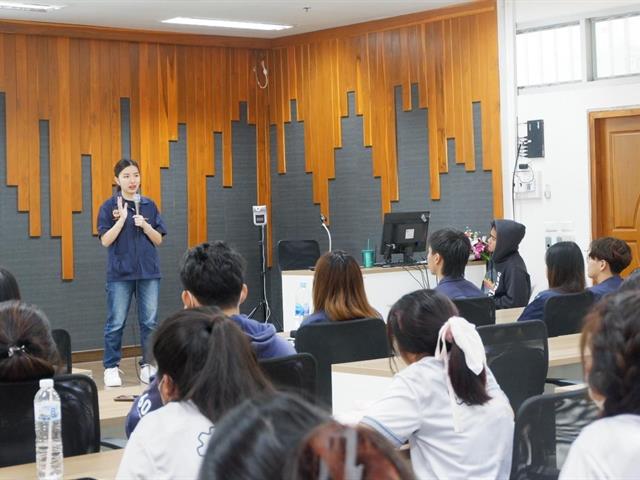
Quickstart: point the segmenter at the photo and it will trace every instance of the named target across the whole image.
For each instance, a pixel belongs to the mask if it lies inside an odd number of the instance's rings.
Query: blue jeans
[[[138,309],[138,317],[140,328],[140,336],[143,355],[143,363],[147,363],[147,342],[157,323],[158,300],[160,280],[156,279],[149,280],[138,280],[107,282],[106,286],[108,315],[104,330],[105,347],[103,364],[106,369],[118,366],[121,358],[121,349],[122,337],[132,297],[135,295]]]

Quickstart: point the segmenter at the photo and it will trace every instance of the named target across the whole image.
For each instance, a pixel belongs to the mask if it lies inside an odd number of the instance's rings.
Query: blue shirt
[[[518,321],[531,320],[543,320],[544,314],[544,306],[549,298],[562,295],[562,293],[549,289],[541,292],[525,308],[518,319]]]
[[[435,288],[434,290],[452,299],[474,298],[487,296],[477,286],[461,277],[459,278],[443,277]]]
[[[125,200],[128,211],[124,226],[116,239],[108,248],[107,273],[107,282],[156,279],[161,278],[157,248],[142,230],[141,228],[135,226],[133,217],[136,213],[134,202]],[[100,237],[113,227],[117,221],[113,213],[117,208],[117,199],[118,195],[114,195],[102,204],[98,214],[97,225],[98,233]],[[139,205],[140,213],[151,226],[162,235],[166,235],[166,227],[154,202],[149,198],[142,196]]]
[[[588,290],[592,292],[594,296],[594,300],[597,301],[605,295],[614,292],[619,289],[624,280],[618,275],[615,275],[611,277],[596,285],[589,288]]]
[[[319,323],[325,323],[331,321],[324,310],[321,310],[306,316],[301,323],[300,328],[307,325]]]

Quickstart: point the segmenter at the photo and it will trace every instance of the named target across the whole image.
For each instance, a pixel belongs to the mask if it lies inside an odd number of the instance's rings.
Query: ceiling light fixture
[[[0,9],[4,9],[24,11],[44,13],[57,10],[64,8],[64,5],[58,5],[36,4],[30,3],[12,2],[0,1]]]
[[[182,17],[177,17],[166,20],[163,20],[162,23],[214,27],[243,29],[258,30],[283,30],[293,27],[290,25],[285,25],[269,24],[250,22],[229,21],[224,20],[196,18]]]

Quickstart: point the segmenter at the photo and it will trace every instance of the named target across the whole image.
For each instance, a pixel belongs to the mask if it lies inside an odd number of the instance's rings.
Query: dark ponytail
[[[458,314],[457,308],[447,297],[432,290],[419,290],[404,296],[393,305],[388,317],[387,327],[389,343],[396,354],[409,353],[425,356],[434,356],[440,329],[449,318]],[[486,390],[486,368],[478,376],[467,368],[464,353],[454,342],[447,344],[447,348],[450,353],[449,362],[449,375],[452,386],[458,398],[468,405],[482,405],[491,399]],[[396,347],[400,352],[395,352]]]
[[[56,374],[60,364],[56,346],[51,334],[49,323],[44,313],[35,307],[16,301],[7,301],[0,303],[0,381],[7,382],[33,380],[50,377]]]
[[[117,178],[122,171],[129,166],[133,166],[140,170],[139,165],[135,161],[131,159],[123,158],[116,163],[114,167],[114,176]],[[117,191],[121,191],[120,185],[117,185]]]
[[[194,309],[183,310],[164,320],[154,335],[153,353],[157,363],[159,377],[166,374],[172,379],[177,389],[180,400],[192,400],[201,412],[214,423],[229,410],[244,400],[262,391],[271,392],[271,385],[260,369],[251,346],[246,336],[236,324],[215,307],[202,307]]]

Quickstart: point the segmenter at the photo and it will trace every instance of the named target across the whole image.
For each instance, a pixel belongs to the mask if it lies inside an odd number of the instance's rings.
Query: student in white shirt
[[[390,344],[409,366],[394,376],[392,384],[384,396],[367,410],[362,422],[383,434],[397,446],[409,442],[412,463],[416,479],[506,479],[510,474],[514,427],[512,410],[507,399],[487,367],[484,348],[474,326],[457,315],[457,308],[447,297],[432,290],[422,290],[405,295],[390,310],[387,325]]]
[[[561,480],[579,479],[584,480],[606,479],[627,480],[640,479],[640,294],[637,290],[612,294],[604,298],[586,318],[581,340],[581,347],[585,376],[589,386],[590,395],[601,410],[602,417],[583,429],[571,448],[560,475]]]
[[[158,366],[159,390],[165,406],[143,417],[127,444],[117,475],[117,479],[195,479],[214,431],[214,423],[237,404],[261,391],[271,391],[271,386],[260,370],[250,343],[238,326],[218,309],[203,307],[181,311],[166,319],[154,333],[153,354]]]

